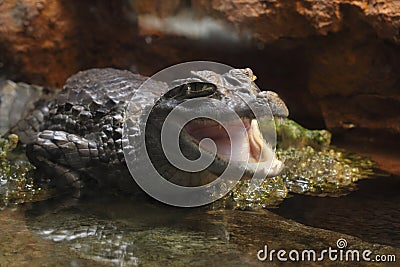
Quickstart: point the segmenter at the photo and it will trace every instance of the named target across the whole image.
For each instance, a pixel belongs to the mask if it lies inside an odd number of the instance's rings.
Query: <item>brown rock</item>
[[[300,1],[250,0],[210,1],[192,1],[196,9],[205,14],[210,13],[233,24],[241,31],[251,31],[254,38],[266,43],[276,43],[282,39],[295,39],[307,52],[307,57],[303,64],[308,69],[307,88],[289,90],[284,94],[296,96],[297,103],[288,103],[294,105],[309,106],[310,102],[303,98],[304,90],[308,91],[317,99],[327,127],[336,132],[342,132],[351,128],[357,128],[400,133],[400,50],[396,44],[400,44],[400,1],[358,1],[342,0],[328,1],[306,0]]]
[[[43,0],[39,1],[31,0],[11,0],[7,1],[0,1],[0,61],[3,65],[4,71],[12,78],[42,85],[54,87],[61,87],[67,77],[81,69],[89,68],[95,66],[106,66],[114,65],[129,68],[132,63],[124,52],[136,44],[132,40],[135,35],[134,19],[130,20],[124,12],[128,5],[120,1],[61,1]],[[125,49],[119,49],[125,44]],[[131,53],[136,49],[130,49]]]
[[[327,127],[337,133],[358,129],[365,129],[399,134],[400,70],[400,1],[335,0],[331,1],[309,0],[248,0],[144,1],[102,0],[90,1],[10,0],[0,2],[0,71],[15,80],[53,87],[61,87],[67,77],[81,69],[110,66],[126,69],[133,69],[148,75],[173,64],[190,60],[214,60],[238,67],[252,67],[259,78],[257,83],[264,89],[272,89],[279,92],[290,108],[292,118],[309,127]],[[228,31],[232,28],[238,32],[238,36],[250,36],[252,43],[240,38],[238,42],[217,39],[219,34],[203,39],[189,39],[161,28],[155,29],[140,23],[143,16],[165,19],[181,14],[183,9],[190,10],[194,18],[211,17]]]
[[[164,17],[173,15],[177,12],[178,12],[181,6],[181,0],[158,1],[148,1],[134,0],[130,0],[133,11],[137,14],[150,14],[155,15],[159,17]]]
[[[278,0],[200,0],[198,1],[192,1],[194,8],[205,14],[212,13],[234,24],[237,28],[242,30],[247,28],[253,32],[253,36],[261,41],[268,42],[274,41],[279,38],[303,38],[315,35],[326,35],[330,32],[338,32],[341,28],[343,17],[341,9],[344,7],[353,7],[361,13],[365,21],[373,27],[380,37],[400,43],[399,29],[400,25],[400,1],[395,1],[375,0],[371,1],[363,0],[359,1],[349,0],[335,0],[331,1],[309,0],[292,1],[288,0],[279,1]]]
[[[313,55],[312,63],[310,67],[309,89],[318,99],[327,127],[335,132],[351,128],[357,128],[386,131],[400,133],[399,117],[400,113],[400,92],[399,88],[400,82],[400,51],[397,45],[378,38],[372,28],[366,23],[355,9],[346,9],[344,13],[343,31],[333,34],[317,41],[311,48]]]
[[[19,1],[0,1],[0,36],[1,60],[8,72],[22,73],[27,74],[30,80],[40,83],[58,84],[59,81],[66,78],[68,72],[71,68],[75,68],[76,51],[71,48],[71,42],[66,36],[71,35],[72,22],[65,14],[69,11],[59,12],[64,8],[60,1],[52,1],[46,0],[40,1]]]

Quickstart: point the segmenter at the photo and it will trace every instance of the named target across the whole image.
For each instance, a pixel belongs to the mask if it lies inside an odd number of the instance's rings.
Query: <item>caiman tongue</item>
[[[188,123],[185,127],[186,132],[189,134],[196,143],[205,138],[209,138],[213,140],[217,148],[217,155],[227,161],[231,160],[239,162],[260,163],[269,161],[274,158],[274,152],[269,144],[264,139],[260,131],[258,123],[256,119],[244,119],[241,121],[233,121],[225,123],[225,128],[220,124],[214,121],[203,119],[196,119]],[[200,144],[205,151],[212,151],[213,146],[207,142]],[[228,132],[231,134],[229,138]]]

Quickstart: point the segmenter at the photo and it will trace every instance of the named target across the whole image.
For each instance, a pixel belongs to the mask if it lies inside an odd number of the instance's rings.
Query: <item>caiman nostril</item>
[[[257,94],[257,97],[263,98],[274,99],[279,99],[279,95],[276,93],[272,91],[262,91]]]
[[[258,93],[257,96],[257,97],[262,98],[267,98],[267,91],[262,91]]]

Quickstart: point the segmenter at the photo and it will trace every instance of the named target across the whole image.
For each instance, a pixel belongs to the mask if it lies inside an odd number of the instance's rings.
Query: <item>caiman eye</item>
[[[215,84],[204,82],[192,82],[190,83],[183,84],[172,89],[167,92],[164,96],[165,97],[163,98],[180,100],[193,98],[200,97],[204,97],[209,96],[213,94],[217,91],[217,87]]]

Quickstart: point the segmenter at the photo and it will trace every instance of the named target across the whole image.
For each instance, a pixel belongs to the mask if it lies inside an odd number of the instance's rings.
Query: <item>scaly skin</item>
[[[35,110],[22,120],[10,131],[19,135],[22,142],[28,144],[27,149],[28,158],[39,170],[56,178],[53,182],[59,187],[67,187],[80,188],[84,183],[89,184],[93,183],[106,187],[117,184],[119,188],[129,191],[135,190],[136,186],[127,169],[123,152],[122,141],[122,133],[126,109],[129,102],[134,94],[139,95],[139,101],[135,102],[137,110],[143,110],[154,105],[160,84],[154,84],[152,91],[143,93],[137,90],[147,78],[130,72],[112,69],[94,69],[80,72],[68,79],[63,90],[43,106]],[[288,116],[288,111],[282,100],[274,92],[260,92],[251,85],[255,76],[247,76],[239,70],[234,70],[233,76],[238,74],[246,84],[237,89],[229,88],[230,84],[218,84],[216,93],[208,97],[217,98],[234,109],[242,117],[249,117],[253,116],[246,105],[239,101],[243,94],[248,97],[256,109],[263,109],[266,105],[270,105],[273,116],[284,117]],[[166,116],[180,101],[164,99],[155,106],[156,116]],[[149,132],[149,142],[157,143],[158,137],[152,133],[161,126],[152,121]],[[201,81],[208,82],[217,76],[212,72],[204,71],[198,75]],[[188,185],[193,185],[195,180],[200,178],[193,177],[187,178],[191,174],[184,174],[179,178],[184,181],[193,180]],[[166,174],[172,168],[168,164]],[[158,151],[149,156],[158,156]],[[162,158],[160,163],[166,159]]]

